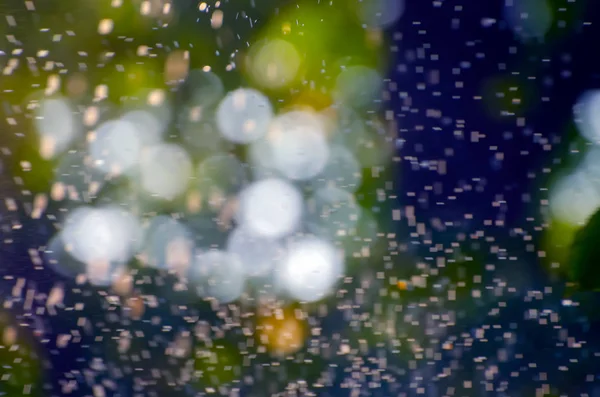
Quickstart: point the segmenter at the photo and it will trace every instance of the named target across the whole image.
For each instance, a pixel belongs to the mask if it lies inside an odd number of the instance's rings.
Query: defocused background
[[[600,249],[594,240],[600,236],[600,59],[597,55],[599,6],[591,0],[434,0],[253,0],[231,1],[147,0],[43,1],[3,0],[0,6],[0,102],[0,211],[2,242],[0,276],[0,396],[355,396],[598,396]]]

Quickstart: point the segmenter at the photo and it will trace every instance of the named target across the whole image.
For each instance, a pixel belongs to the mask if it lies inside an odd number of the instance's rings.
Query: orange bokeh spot
[[[264,345],[271,352],[278,355],[292,354],[299,350],[303,347],[306,336],[306,325],[304,319],[300,318],[294,310],[288,309],[276,309],[267,312],[260,316],[257,326],[257,334],[260,343]]]

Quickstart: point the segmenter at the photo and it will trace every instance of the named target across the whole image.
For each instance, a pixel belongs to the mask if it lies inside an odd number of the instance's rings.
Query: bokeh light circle
[[[283,247],[280,242],[274,239],[261,237],[249,232],[242,227],[238,227],[230,233],[226,245],[226,251],[233,255],[237,256],[243,265],[244,273],[251,277],[263,278],[269,275],[275,268],[280,261],[284,252]]]
[[[579,99],[573,109],[574,117],[579,129],[580,134],[591,143],[598,144],[600,143],[600,90],[591,90],[584,93]]]
[[[299,53],[293,45],[285,40],[277,39],[272,39],[261,43],[257,43],[250,58],[250,63],[251,73],[254,79],[259,86],[271,89],[286,87],[295,79],[298,73],[301,61]]]
[[[48,242],[44,251],[44,257],[48,266],[57,273],[65,277],[73,279],[79,275],[87,273],[85,264],[72,257],[66,250],[65,242],[62,237],[62,233],[58,232]]]
[[[333,186],[329,186],[317,190],[308,201],[307,208],[308,215],[307,217],[308,227],[310,231],[320,236],[332,239],[348,236],[357,224],[361,215],[361,209],[353,195],[347,191]]]
[[[580,225],[586,222],[589,218],[600,206],[600,194],[594,184],[588,179],[586,175],[580,172],[565,176],[558,180],[550,190],[549,199],[550,210],[555,219],[559,220],[568,224]]]
[[[279,116],[274,119],[269,130],[268,140],[273,158],[273,166],[284,176],[293,180],[307,180],[319,174],[326,165],[329,158],[329,148],[321,119],[312,113],[300,111],[293,111]]]
[[[142,145],[145,146],[153,145],[159,143],[163,137],[165,126],[157,117],[147,110],[133,110],[123,114],[120,118],[120,120],[134,124],[138,132],[139,139]]]
[[[356,11],[361,22],[371,28],[386,28],[391,26],[401,18],[405,9],[405,0],[358,0],[358,3]]]
[[[237,256],[221,250],[209,250],[196,256],[189,278],[191,283],[196,286],[203,296],[217,299],[220,303],[226,303],[231,302],[237,299],[242,295],[245,285],[245,273],[242,264]]]
[[[72,142],[76,139],[80,131],[72,109],[66,99],[60,98],[50,98],[41,100],[35,112],[35,124],[40,140],[41,147],[40,151],[45,158],[52,158],[67,149]]]
[[[324,168],[311,182],[314,187],[321,188],[329,186],[333,186],[351,192],[355,192],[360,186],[362,182],[362,170],[358,161],[352,152],[342,145],[337,144],[330,146],[329,158]]]
[[[182,223],[168,216],[160,215],[151,219],[146,226],[144,231],[143,246],[141,250],[145,258],[146,264],[154,268],[171,271],[184,278],[193,260],[194,244],[194,237],[192,231]]]
[[[162,199],[171,200],[183,193],[187,186],[192,175],[192,164],[191,159],[185,150],[178,145],[165,143],[152,146],[147,148],[142,152],[140,164],[141,178],[141,186],[145,191],[154,196]]]
[[[86,151],[78,150],[65,152],[55,170],[55,178],[50,192],[50,196],[53,200],[58,201],[68,200],[75,202],[88,202],[96,196],[106,183],[106,179],[104,174],[92,164]]]
[[[288,294],[295,299],[306,302],[312,302],[324,298],[332,289],[344,272],[344,266],[343,257],[333,245],[325,241],[312,237],[305,237],[292,242],[277,274],[277,281]]]
[[[210,71],[206,71],[201,69],[197,69],[190,71],[186,79],[185,84],[189,98],[189,103],[194,106],[200,106],[203,108],[207,108],[217,104],[223,97],[225,90],[222,82],[218,75]]]
[[[374,69],[364,66],[350,66],[344,68],[339,74],[336,80],[334,96],[339,103],[356,108],[360,108],[368,106],[381,100],[383,84],[383,80],[380,74]]]
[[[134,254],[140,237],[139,225],[136,219],[130,214],[117,207],[112,206],[100,207],[102,208],[81,207],[72,212],[65,221],[65,225],[62,231],[62,239],[65,244],[67,252],[76,259],[86,264],[88,280],[94,284],[106,285],[111,283],[114,275],[115,266],[120,267],[126,263]]]
[[[247,183],[247,174],[245,166],[235,156],[228,154],[218,154],[209,157],[200,163],[198,169],[197,176],[200,186],[204,187],[203,191],[206,192],[211,188],[217,188],[227,195],[237,191]]]
[[[126,121],[118,120],[106,122],[100,125],[96,131],[94,137],[89,144],[89,149],[93,165],[105,174],[113,174],[117,175],[128,172],[137,164],[142,147],[142,142],[140,138],[140,133],[134,124]]]
[[[217,108],[216,119],[217,125],[224,138],[234,143],[245,144],[255,141],[265,135],[266,132],[273,116],[273,110],[268,98],[257,90],[244,88],[239,88],[227,94]]]
[[[208,109],[201,106],[190,106],[185,107],[181,112],[178,126],[179,134],[185,143],[187,148],[193,153],[203,155],[209,153],[213,153],[220,150],[223,145],[223,139],[217,127],[213,109]]]
[[[251,233],[264,237],[277,238],[293,232],[299,225],[302,214],[303,201],[300,192],[292,184],[280,179],[268,178],[254,183],[241,192],[239,212],[237,218],[239,223]]]

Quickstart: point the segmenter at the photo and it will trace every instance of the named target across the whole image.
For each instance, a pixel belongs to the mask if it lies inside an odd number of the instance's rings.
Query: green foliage
[[[568,274],[570,279],[578,284],[581,289],[588,290],[600,290],[600,245],[598,241],[600,234],[600,209],[591,217],[585,226],[576,233],[570,249]]]
[[[27,334],[24,329],[17,326],[11,321],[10,316],[5,313],[0,312],[0,375],[0,392],[3,392],[5,396],[18,396],[26,394],[33,397],[42,396],[42,371],[40,358],[34,347],[33,337]]]
[[[194,376],[196,383],[199,388],[216,388],[223,385],[232,383],[241,377],[242,356],[239,350],[234,344],[225,340],[216,340],[209,343],[202,343],[196,347],[193,360]]]

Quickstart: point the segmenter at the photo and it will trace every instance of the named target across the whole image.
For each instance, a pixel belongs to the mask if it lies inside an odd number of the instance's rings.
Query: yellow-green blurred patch
[[[40,152],[40,140],[37,135],[30,134],[26,137],[24,141],[19,142],[19,146],[15,149],[15,154],[12,158],[11,168],[13,177],[18,178],[18,183],[23,190],[27,190],[33,194],[42,193],[47,193],[54,179],[54,172],[55,162],[44,159]]]
[[[542,238],[542,249],[545,253],[544,262],[548,272],[552,274],[563,276],[567,275],[569,263],[568,261],[571,245],[577,232],[582,227],[570,223],[553,220],[548,228],[544,232]]]
[[[295,5],[284,10],[275,18],[266,27],[257,37],[257,41],[268,39],[281,39],[291,44],[297,51],[302,61],[298,76],[300,80],[314,81],[319,85],[323,84],[331,88],[339,71],[335,67],[336,62],[342,58],[351,57],[357,60],[356,63],[371,67],[381,68],[385,64],[383,58],[384,38],[371,31],[363,29],[353,18],[350,9],[332,6],[327,2],[322,2],[318,4],[307,4]],[[376,44],[379,40],[381,46]]]
[[[11,315],[6,312],[0,312],[0,391],[7,396],[18,396],[22,395],[37,396],[42,396],[42,373],[41,360],[34,346],[34,338],[23,328],[18,326],[17,322],[13,320]]]
[[[193,377],[198,388],[204,389],[209,388],[216,388],[220,386],[232,383],[241,376],[242,356],[238,348],[231,343],[225,340],[215,340],[201,346],[197,346],[194,353],[194,375]]]
[[[568,274],[571,281],[576,282],[581,289],[586,290],[600,290],[600,245],[597,241],[600,235],[600,211],[597,211],[588,221],[586,225],[575,232],[570,248],[569,257]]]

